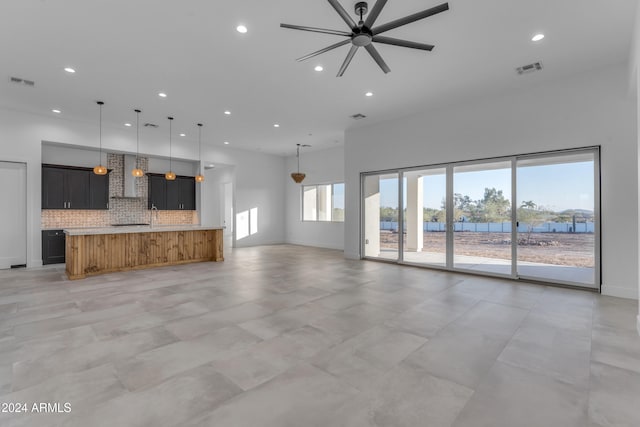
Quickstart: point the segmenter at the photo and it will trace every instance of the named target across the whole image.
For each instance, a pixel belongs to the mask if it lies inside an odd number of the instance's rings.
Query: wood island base
[[[66,231],[66,274],[70,280],[82,279],[88,276],[112,272],[142,269],[163,266],[212,261],[217,262],[223,261],[223,229],[162,230],[150,229],[148,231],[116,232],[77,233]]]

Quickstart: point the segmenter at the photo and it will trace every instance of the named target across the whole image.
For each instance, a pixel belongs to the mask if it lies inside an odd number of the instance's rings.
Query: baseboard
[[[602,295],[604,295],[622,298],[631,299],[638,299],[638,287],[628,288],[630,287],[622,287],[602,285]]]
[[[38,259],[40,260],[32,260],[29,264],[28,262],[27,268],[36,268],[43,267],[43,264],[42,259]]]
[[[361,258],[359,253],[344,252],[344,258],[354,260],[360,260]]]

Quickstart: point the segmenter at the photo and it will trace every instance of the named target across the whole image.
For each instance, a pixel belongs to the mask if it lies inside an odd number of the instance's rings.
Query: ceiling
[[[435,50],[427,52],[386,45],[375,45],[392,70],[386,76],[361,48],[343,77],[335,76],[350,47],[344,46],[299,64],[294,59],[339,41],[341,37],[278,28],[280,23],[348,30],[327,0],[180,0],[1,0],[0,5],[0,107],[95,123],[97,116],[96,100],[103,100],[105,127],[123,127],[126,122],[135,123],[134,107],[143,109],[140,120],[166,126],[168,114],[175,117],[173,131],[197,141],[196,122],[204,122],[203,143],[254,150],[281,155],[295,154],[295,143],[312,144],[316,149],[343,144],[345,130],[409,114],[413,111],[573,75],[582,71],[628,60],[635,18],[636,0],[450,0],[450,10],[389,32],[387,36],[434,44]],[[443,0],[389,0],[376,23],[380,24],[437,5]],[[544,63],[543,71],[519,76],[514,68],[537,61]],[[9,82],[10,75],[35,81],[33,89]],[[355,0],[340,0],[344,8],[352,14]],[[547,36],[540,42],[531,42],[532,35],[541,32]],[[244,35],[235,30],[240,23],[249,27]],[[368,117],[355,121],[349,116],[361,113]],[[76,74],[65,73],[64,67],[74,67]],[[50,111],[56,107],[63,112],[57,116]],[[167,92],[167,98],[159,98],[158,92]],[[325,71],[313,71],[320,63]]]

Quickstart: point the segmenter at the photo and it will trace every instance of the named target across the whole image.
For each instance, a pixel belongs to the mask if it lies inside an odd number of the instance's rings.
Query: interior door
[[[27,238],[26,207],[26,163],[0,162],[0,181],[11,185],[0,185],[0,200],[6,201],[0,211],[0,269],[7,269],[13,266],[22,266],[26,265]]]

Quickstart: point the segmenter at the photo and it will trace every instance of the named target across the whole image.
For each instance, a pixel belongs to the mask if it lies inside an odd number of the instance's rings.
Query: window
[[[344,222],[344,183],[336,183],[332,184],[312,185],[302,187],[302,221]]]

